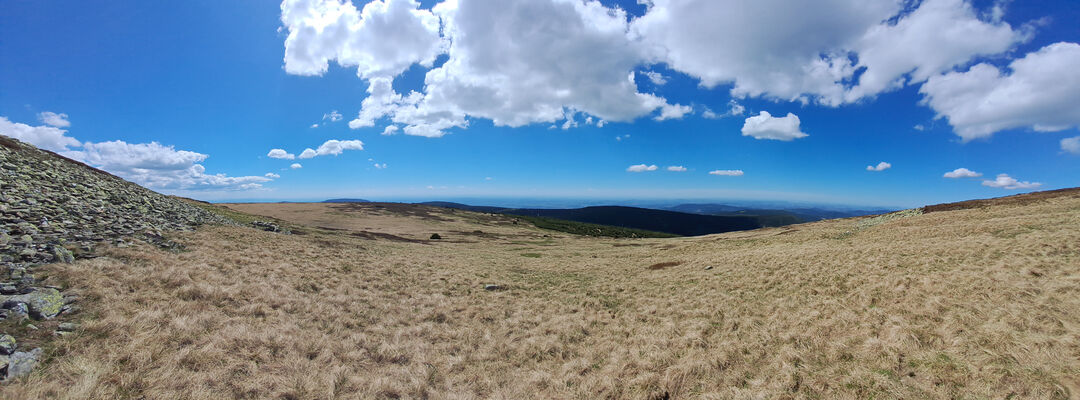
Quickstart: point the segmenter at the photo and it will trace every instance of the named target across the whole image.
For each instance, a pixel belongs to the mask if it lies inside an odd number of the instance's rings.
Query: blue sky
[[[613,200],[777,200],[903,207],[1080,185],[1080,67],[1080,4],[1072,1],[993,1],[929,0],[918,2],[832,0],[801,11],[797,2],[679,1],[581,3],[577,1],[421,2],[407,0],[353,1],[208,1],[156,2],[43,0],[6,2],[0,18],[0,132],[82,160],[159,191],[209,200],[319,200],[338,196],[396,200],[544,198]],[[392,82],[391,91],[369,96],[379,82]],[[960,167],[982,176],[944,177]],[[284,149],[293,159],[271,158],[271,149]],[[320,156],[298,159],[308,147]],[[890,167],[870,172],[883,161]]]

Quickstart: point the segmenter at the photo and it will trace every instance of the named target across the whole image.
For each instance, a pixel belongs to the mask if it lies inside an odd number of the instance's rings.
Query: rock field
[[[59,287],[39,285],[33,273],[35,265],[62,262],[71,264],[75,259],[94,257],[94,247],[108,245],[123,246],[133,240],[143,240],[165,247],[177,247],[164,236],[167,231],[188,230],[205,223],[230,223],[223,218],[179,199],[160,194],[94,168],[4,136],[0,136],[0,308],[0,321],[18,321],[25,324],[77,312],[77,297],[65,295]],[[19,349],[18,339],[0,331],[0,380],[9,379],[29,372],[41,354],[41,349]],[[65,323],[55,333],[62,335],[74,329],[75,324]]]

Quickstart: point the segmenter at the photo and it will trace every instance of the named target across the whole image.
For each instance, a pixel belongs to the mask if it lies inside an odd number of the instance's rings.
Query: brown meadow
[[[509,217],[414,206],[299,204],[236,204],[231,209],[288,220],[303,235],[283,235],[246,228],[216,226],[174,236],[187,250],[172,253],[147,245],[104,250],[104,257],[45,267],[50,280],[82,295],[81,329],[48,345],[46,364],[27,378],[0,388],[1,398],[308,399],[379,398],[443,399],[886,398],[1003,398],[1076,399],[1080,394],[1080,195],[1068,192],[1024,202],[990,203],[873,219],[846,219],[709,236],[667,239],[611,239],[576,237],[517,224]],[[505,290],[485,291],[484,284],[500,284]],[[438,232],[443,240],[426,240]]]

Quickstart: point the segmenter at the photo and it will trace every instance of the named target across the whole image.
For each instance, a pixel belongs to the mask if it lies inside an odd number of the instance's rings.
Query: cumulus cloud
[[[280,178],[280,175],[275,173],[266,173],[264,176],[268,178],[275,179]]]
[[[684,172],[688,169],[683,166],[670,166],[666,168],[667,171],[674,172]]]
[[[801,121],[795,114],[789,113],[784,117],[774,117],[769,113],[765,111],[761,111],[759,115],[750,117],[745,120],[742,129],[742,135],[754,137],[756,139],[764,139],[785,141],[789,141],[809,136],[800,130]]]
[[[21,123],[12,122],[6,117],[0,117],[0,134],[17,139],[21,141],[29,143],[39,148],[56,152],[68,151],[69,147],[75,147],[80,146],[80,142],[72,137],[66,136],[67,131],[56,127],[43,125],[39,126],[32,126]]]
[[[998,19],[982,20],[966,0],[926,0],[915,4],[892,0],[830,0],[810,2],[779,0],[740,1],[736,0],[651,0],[648,12],[632,24],[633,30],[648,48],[653,59],[667,63],[671,68],[697,78],[706,87],[732,83],[731,94],[737,97],[760,97],[796,101],[812,101],[833,106],[854,101],[905,85],[924,81],[930,76],[964,64],[976,56],[1002,53],[1027,36]]]
[[[1066,152],[1074,154],[1080,154],[1080,135],[1075,137],[1061,139],[1060,143],[1061,149]]]
[[[954,178],[952,179],[961,178],[970,178],[981,177],[983,174],[963,168],[958,168],[952,171],[946,172],[943,176],[946,178]]]
[[[723,176],[743,176],[745,171],[739,170],[715,170],[709,172],[710,175]]]
[[[374,0],[359,10],[348,0],[284,0],[281,5],[282,30],[286,32],[285,70],[296,75],[322,75],[331,61],[357,69],[357,75],[368,82],[367,96],[349,127],[356,129],[372,126],[386,118],[408,135],[440,137],[452,128],[466,129],[472,119],[487,119],[497,126],[516,127],[536,123],[573,127],[575,112],[602,121],[625,122],[650,115],[657,120],[679,118],[692,111],[639,88],[635,75],[641,75],[655,86],[666,84],[669,78],[649,68],[658,64],[693,77],[706,89],[731,84],[730,94],[736,98],[755,97],[836,106],[859,101],[909,85],[920,84],[981,57],[1002,55],[1031,37],[1031,28],[1015,28],[1003,21],[1004,7],[1000,4],[980,13],[969,0],[827,0],[808,2],[781,0],[648,0],[645,15],[630,19],[623,10],[593,1],[541,0],[444,0],[425,10],[415,0]],[[422,90],[397,94],[392,81],[412,65],[427,67]],[[743,113],[741,105],[724,115],[707,109],[703,114],[707,119]],[[435,59],[442,56],[446,61],[435,68]]]
[[[345,150],[363,150],[363,143],[359,140],[336,140],[332,139],[325,142],[316,149],[307,148],[297,157],[301,159],[309,159],[318,156],[332,155],[336,156],[341,154]]]
[[[295,158],[294,154],[289,153],[282,149],[272,149],[268,152],[267,157],[278,159],[286,159],[291,160]]]
[[[301,169],[302,167],[303,166],[299,163],[294,163],[290,165],[291,170],[292,169]]]
[[[385,169],[389,166],[385,163],[374,163],[374,167],[377,169]]]
[[[666,104],[661,107],[661,112],[658,116],[654,117],[654,120],[659,121],[670,119],[680,119],[687,114],[692,112],[692,107],[678,104],[670,105],[672,104]]]
[[[651,171],[656,171],[659,167],[655,165],[637,164],[639,165],[632,165],[625,170],[628,172],[633,172],[637,173]]]
[[[224,174],[207,174],[204,165],[198,164],[210,156],[192,151],[177,150],[172,146],[166,146],[157,142],[145,143],[132,143],[116,140],[97,143],[87,142],[82,145],[82,150],[64,152],[63,155],[117,175],[123,178],[153,189],[172,189],[195,190],[211,189],[226,190],[249,190],[262,188],[262,183],[272,181],[269,176],[249,176],[231,177]]]
[[[385,127],[382,133],[382,135],[392,135],[397,134],[400,129],[398,126],[394,125],[390,125]]]
[[[946,118],[963,141],[988,137],[997,132],[1008,129],[1027,128],[1042,132],[1059,131],[1080,126],[1080,81],[1080,44],[1060,42],[1042,48],[1010,63],[1007,73],[988,63],[977,64],[965,72],[954,72],[930,78],[920,91],[925,97],[923,101],[937,113],[939,118]]]
[[[850,102],[888,90],[902,87],[906,84],[924,82],[931,77],[964,64],[975,56],[999,54],[1008,50],[1015,44],[1028,38],[1025,32],[1015,30],[1008,24],[998,20],[981,21],[972,5],[964,0],[925,0],[919,7],[893,24],[881,24],[872,28],[857,41],[853,48],[858,55],[858,63],[854,68],[863,70],[856,85],[845,94],[845,100]]]
[[[883,162],[879,162],[876,166],[872,165],[868,165],[866,168],[867,171],[878,172],[879,172],[883,171],[892,167],[890,163],[882,161]]]
[[[327,71],[329,61],[333,60],[343,66],[356,68],[359,77],[396,76],[415,63],[431,66],[436,56],[443,51],[444,41],[439,34],[439,19],[431,11],[419,9],[419,3],[413,0],[374,0],[358,11],[351,1],[327,0],[284,0],[281,5],[281,21],[288,34],[285,40],[285,71],[291,74],[304,75],[321,75]]]
[[[996,180],[983,180],[982,185],[990,187],[1008,189],[1012,190],[1019,189],[1034,189],[1043,185],[1037,182],[1019,181],[1005,173],[997,175]]]
[[[71,124],[68,120],[68,115],[64,113],[57,113],[46,111],[38,114],[38,118],[45,124],[51,126],[61,128],[65,128],[70,127]]]
[[[515,127],[535,123],[553,123],[566,120],[571,110],[606,121],[629,121],[668,106],[657,119],[677,118],[689,112],[653,94],[639,92],[633,71],[647,59],[639,41],[631,37],[626,12],[594,2],[566,1],[443,1],[429,11],[420,9],[419,4],[410,0],[373,1],[358,13],[352,5],[335,0],[287,0],[282,3],[282,22],[290,33],[286,41],[286,71],[296,74],[318,75],[326,71],[329,59],[358,69],[358,76],[368,80],[369,88],[357,117],[348,124],[352,128],[370,127],[384,117],[401,126],[404,134],[432,137],[443,136],[449,128],[467,128],[469,118],[489,119],[497,126]],[[426,72],[423,92],[397,93],[392,89],[392,80],[414,62],[429,67],[437,54],[447,54],[445,63]],[[371,28],[380,19],[387,21],[386,30]],[[385,53],[374,56],[376,48]]]

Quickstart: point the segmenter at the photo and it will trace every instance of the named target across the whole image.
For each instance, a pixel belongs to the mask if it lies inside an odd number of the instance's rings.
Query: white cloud
[[[947,118],[957,134],[965,141],[988,137],[996,132],[1009,129],[1029,127],[1036,131],[1058,131],[1080,126],[1080,70],[1080,44],[1060,42],[1042,48],[1010,63],[1011,73],[1006,73],[987,63],[975,65],[965,72],[954,72],[930,78],[920,90],[925,96],[924,101],[942,118]]]
[[[795,114],[789,113],[784,117],[774,117],[769,113],[765,111],[761,111],[758,116],[748,117],[745,121],[741,131],[743,136],[750,136],[756,139],[764,139],[785,141],[789,141],[809,136],[800,130],[801,121]]]
[[[644,73],[649,80],[655,85],[661,86],[667,84],[667,77],[666,77],[660,73],[653,71],[645,71]]]
[[[684,172],[688,169],[682,166],[668,166],[665,170],[672,172]]]
[[[394,125],[390,125],[385,127],[382,133],[382,135],[392,135],[397,134],[400,129],[398,126]]]
[[[865,68],[858,80],[858,84],[847,92],[844,99],[849,102],[912,83],[924,82],[930,77],[964,64],[976,56],[999,54],[1008,50],[1015,44],[1027,38],[1023,32],[1013,30],[1009,24],[999,21],[981,21],[974,9],[966,0],[925,0],[918,8],[895,23],[875,26],[859,39],[854,48],[859,60],[856,69]]]
[[[0,116],[0,134],[8,136],[33,145],[39,148],[56,152],[67,151],[69,146],[80,147],[80,142],[72,137],[66,136],[66,130],[51,126],[32,126],[25,124],[12,122],[6,117]]]
[[[342,141],[338,140],[329,140],[325,142],[317,149],[318,155],[322,156],[325,155],[339,155],[345,150],[363,150],[363,143],[359,140],[346,140]]]
[[[718,114],[706,106],[702,116],[707,119],[718,119],[727,117],[732,116],[739,116],[743,115],[745,111],[745,107],[738,103],[734,100],[730,100],[728,104],[729,106],[729,110],[722,114]]]
[[[666,104],[661,107],[661,112],[658,116],[654,117],[654,120],[659,121],[670,119],[680,119],[687,114],[692,112],[692,107],[678,104],[670,105],[672,104]]]
[[[918,131],[925,131],[926,127],[920,124],[917,124],[912,128]]]
[[[403,127],[404,134],[432,137],[443,136],[449,128],[467,128],[469,118],[489,119],[497,126],[516,127],[534,123],[554,123],[565,119],[569,109],[606,121],[630,121],[668,105],[658,119],[676,118],[688,112],[656,95],[638,92],[633,71],[647,60],[640,42],[632,37],[625,12],[593,2],[552,0],[483,2],[469,1],[446,1],[436,4],[429,13],[410,0],[376,1],[368,4],[359,15],[350,4],[341,5],[338,0],[286,1],[282,5],[282,20],[290,34],[286,42],[286,71],[297,74],[322,74],[332,58],[345,65],[357,65],[358,75],[369,81],[368,96],[362,103],[358,116],[348,124],[353,129],[373,126],[378,119],[387,118]],[[446,63],[426,73],[423,91],[400,94],[392,90],[392,79],[414,62],[423,64],[442,52],[448,56]],[[367,10],[377,4],[376,10],[393,9],[389,30],[368,29],[368,19],[384,14]],[[387,57],[367,57],[373,50],[367,47],[389,48]]]
[[[51,126],[61,128],[65,128],[70,127],[71,124],[68,120],[68,115],[64,113],[57,113],[46,111],[38,114],[38,118],[45,124]]]
[[[876,166],[872,165],[868,165],[866,168],[867,171],[878,172],[879,172],[883,171],[892,167],[890,163],[882,161],[883,162],[879,162]]]
[[[312,128],[312,129],[320,127],[319,126],[319,124],[317,123],[313,124],[308,128]]]
[[[968,178],[981,177],[983,174],[963,168],[958,168],[954,170],[949,172],[948,172],[943,175],[946,178]]]
[[[301,169],[302,167],[303,166],[299,163],[294,163],[290,165],[291,170],[292,169]]]
[[[851,102],[908,84],[925,81],[928,77],[966,63],[975,56],[1001,54],[1027,36],[1014,30],[1000,19],[982,20],[966,0],[926,0],[919,3],[890,0],[828,0],[809,2],[778,0],[743,1],[737,0],[652,0],[647,14],[633,22],[632,30],[648,48],[653,59],[698,79],[705,88],[732,83],[731,95],[738,97],[760,97],[835,105]]]
[[[309,159],[318,156],[334,155],[335,156],[339,155],[345,150],[363,150],[363,143],[359,140],[336,140],[332,139],[325,142],[316,149],[307,148],[297,157],[300,159]]]
[[[634,32],[642,37],[656,59],[665,62],[672,68],[699,79],[702,85],[710,88],[722,84],[733,83],[732,94],[736,96],[765,96],[782,99],[797,100],[807,93],[835,98],[842,97],[843,89],[837,82],[854,73],[844,50],[869,29],[899,11],[898,2],[891,0],[828,0],[809,2],[778,0],[741,1],[737,0],[698,0],[694,1],[654,0],[647,14],[633,23]]]
[[[639,91],[635,71],[659,64],[697,79],[706,89],[729,84],[735,98],[759,97],[836,106],[922,82],[982,57],[1002,55],[1030,37],[1030,28],[1015,29],[1001,19],[1005,9],[1000,3],[981,13],[967,0],[826,0],[807,2],[784,0],[648,0],[646,15],[631,19],[618,7],[609,8],[596,1],[564,0],[442,1],[425,10],[415,0],[374,0],[357,10],[349,0],[284,0],[280,17],[287,33],[284,69],[291,74],[322,75],[331,61],[357,69],[357,75],[368,82],[367,96],[349,128],[373,127],[380,119],[388,119],[408,135],[440,137],[453,128],[466,129],[472,119],[488,119],[496,126],[516,127],[536,123],[575,127],[574,112],[600,121],[627,122],[652,114],[655,120],[678,119],[693,111],[652,93]],[[427,68],[422,91],[396,93],[392,81],[414,63]],[[640,73],[655,85],[665,84],[668,77],[650,69]],[[746,110],[736,103],[726,115],[705,109],[705,118],[740,115]],[[444,64],[432,69],[437,56],[446,56]],[[1044,125],[1054,130],[1063,125]]]
[[[359,77],[396,76],[415,63],[430,66],[446,44],[439,35],[439,18],[427,10],[419,9],[419,3],[413,0],[376,0],[366,4],[362,10],[357,10],[351,1],[327,0],[286,0],[281,3],[281,21],[288,34],[285,43],[285,71],[291,74],[304,75],[321,75],[327,71],[329,60],[336,60],[341,66],[355,66]]]
[[[385,163],[381,163],[383,164],[378,163],[374,163],[374,167],[377,169],[385,169],[389,166]]]
[[[278,159],[286,159],[291,160],[295,158],[294,154],[289,153],[282,149],[273,149],[268,152],[267,157]]]
[[[727,115],[735,116],[739,116],[743,115],[745,111],[745,107],[741,105],[734,100],[730,100],[729,103],[730,108]]]
[[[224,174],[207,174],[204,166],[198,163],[209,157],[205,154],[176,149],[172,146],[165,146],[155,142],[133,144],[118,140],[98,143],[85,142],[81,150],[64,152],[63,155],[115,174],[123,178],[153,189],[172,189],[195,190],[215,189],[222,190],[249,190],[262,188],[262,183],[272,181],[268,176],[249,176],[231,177]]]
[[[723,176],[743,176],[745,171],[739,170],[715,170],[709,172],[710,175]]]
[[[625,135],[615,136],[615,140],[618,141],[622,141],[622,140],[630,138],[632,136],[629,134],[623,134]]]
[[[266,173],[264,176],[268,178],[275,179],[282,177],[278,174],[274,173]]]
[[[1080,135],[1075,137],[1061,139],[1060,143],[1061,149],[1066,152],[1074,154],[1080,154]]]
[[[1007,174],[998,174],[995,180],[983,180],[982,185],[995,188],[1014,189],[1034,189],[1043,185],[1037,182],[1019,181],[1011,177]]]
[[[342,114],[340,114],[337,110],[333,110],[329,113],[325,113],[322,118],[324,120],[328,120],[332,122],[336,122],[342,120],[343,118]]]
[[[639,165],[632,165],[625,170],[628,172],[633,172],[637,173],[649,171],[656,171],[659,167],[655,165],[637,164]]]

